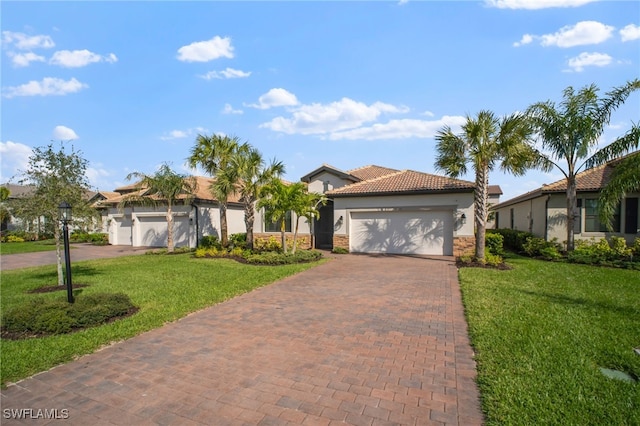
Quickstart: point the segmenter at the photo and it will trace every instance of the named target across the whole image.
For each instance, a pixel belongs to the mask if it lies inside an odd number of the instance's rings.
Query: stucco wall
[[[264,209],[256,213],[254,223],[254,233],[265,233],[265,224]],[[306,218],[301,217],[299,221],[298,234],[309,234],[310,230],[309,224]],[[292,233],[295,229],[297,216],[292,212],[291,229]],[[272,233],[266,233],[269,234],[280,235],[280,232],[274,232]]]
[[[338,177],[333,174],[325,172],[323,172],[313,177],[313,180],[308,184],[309,192],[324,193],[324,182],[329,181],[328,190],[338,188],[354,182],[346,180]]]

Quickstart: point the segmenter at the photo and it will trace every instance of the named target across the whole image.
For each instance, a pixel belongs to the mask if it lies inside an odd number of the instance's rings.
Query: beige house
[[[548,240],[556,239],[560,242],[566,242],[566,225],[567,221],[566,210],[567,203],[566,190],[566,181],[564,179],[493,206],[496,217],[496,227],[526,231]],[[608,232],[598,218],[597,205],[600,190],[606,185],[615,163],[608,164],[581,172],[577,176],[577,196],[579,214],[575,223],[575,240],[616,236],[623,236],[630,244],[639,235],[639,205],[640,193],[629,193],[621,202],[614,219],[614,232]]]
[[[317,248],[341,247],[357,253],[387,253],[433,255],[458,255],[473,248],[475,239],[473,225],[473,194],[475,185],[470,182],[408,170],[398,170],[372,165],[348,171],[343,171],[328,165],[323,165],[300,179],[309,184],[309,190],[324,193],[330,200],[321,212],[321,218],[313,225]]]

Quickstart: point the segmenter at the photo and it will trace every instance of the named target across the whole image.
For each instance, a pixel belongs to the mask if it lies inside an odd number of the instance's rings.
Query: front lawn
[[[460,269],[460,280],[470,333],[478,364],[478,379],[487,425],[533,425],[640,424],[640,382],[633,383],[604,377],[599,368],[621,370],[636,379],[640,379],[640,357],[632,350],[640,346],[640,272],[519,258],[508,261],[514,269],[506,271],[466,268]]]
[[[0,243],[0,254],[4,255],[24,253],[46,251],[50,251],[55,250],[55,240],[44,240],[42,241],[12,242],[6,243]]]
[[[23,340],[1,340],[1,375],[2,385],[24,378],[93,351],[104,345],[131,337],[183,317],[187,314],[220,302],[312,267],[318,263],[271,266],[255,266],[243,264],[227,259],[195,259],[189,254],[166,256],[135,256],[74,263],[72,273],[74,283],[89,285],[76,291],[77,300],[87,294],[102,293],[125,293],[140,310],[135,315],[112,323],[70,334]],[[41,294],[27,293],[37,288],[54,284],[57,280],[55,265],[2,272],[0,285],[2,313],[11,307],[25,303],[30,299],[38,297],[66,300],[66,291]]]

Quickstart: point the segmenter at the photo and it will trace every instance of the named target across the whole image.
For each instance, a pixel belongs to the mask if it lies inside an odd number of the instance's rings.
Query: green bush
[[[67,333],[77,329],[85,328],[100,325],[111,319],[125,315],[135,308],[126,294],[119,293],[117,294],[100,293],[86,295],[77,298],[75,304],[70,304],[62,300],[54,300],[39,298],[31,300],[27,303],[6,311],[2,317],[2,330],[18,335],[28,336],[33,335],[46,335]]]
[[[254,245],[254,250],[258,252],[278,252],[282,251],[282,246],[280,242],[276,237],[272,235],[267,239],[260,238],[255,240]]]
[[[484,259],[486,264],[492,266],[498,266],[504,264],[502,256],[489,253],[485,253],[485,259]]]
[[[209,235],[207,236],[203,236],[200,241],[199,247],[206,249],[211,248],[215,248],[219,249],[223,247],[219,239],[216,235]]]
[[[9,235],[4,238],[4,242],[7,243],[25,242],[25,239],[21,237],[14,235]]]
[[[247,247],[246,238],[246,233],[236,233],[229,236],[229,240],[230,246],[234,248],[237,247],[244,249]]]
[[[291,264],[316,261],[322,258],[322,253],[314,250],[301,250],[292,255],[291,253],[285,254],[272,251],[268,251],[246,255],[245,260],[251,264],[276,265]]]
[[[69,236],[70,242],[75,243],[91,243],[95,245],[103,245],[108,244],[108,233],[88,233],[79,231],[75,231]]]
[[[496,233],[502,235],[504,239],[503,243],[503,247],[514,252],[519,253],[523,253],[524,249],[523,247],[526,242],[527,238],[535,237],[534,235],[528,232],[509,229],[495,229],[493,230],[487,230],[487,235]]]
[[[574,263],[581,263],[593,265],[599,265],[621,267],[633,269],[640,268],[637,261],[633,263],[636,246],[640,245],[637,238],[631,248],[627,247],[626,242],[622,237],[611,237],[611,244],[604,238],[597,241],[593,238],[589,240],[576,240],[574,250],[568,254],[568,261]]]
[[[495,255],[501,256],[504,255],[504,249],[503,245],[504,241],[504,237],[498,233],[487,233],[485,236],[485,245],[489,253]]]
[[[334,247],[331,252],[335,254],[348,254],[349,252],[349,250],[342,247]]]
[[[631,246],[632,254],[635,257],[639,259],[640,259],[640,237],[636,237],[638,238],[635,238],[633,245]]]

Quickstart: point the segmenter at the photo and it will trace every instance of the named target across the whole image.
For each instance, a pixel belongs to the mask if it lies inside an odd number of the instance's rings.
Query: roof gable
[[[302,177],[300,180],[308,183],[312,181],[314,177],[322,173],[327,173],[332,174],[342,179],[347,180],[354,182],[358,181],[359,179],[352,175],[337,168],[327,164],[323,164],[323,165]]]
[[[400,170],[380,166],[374,165],[368,165],[348,171],[350,175],[354,176],[360,180],[368,180],[377,178],[386,175],[397,172]]]

